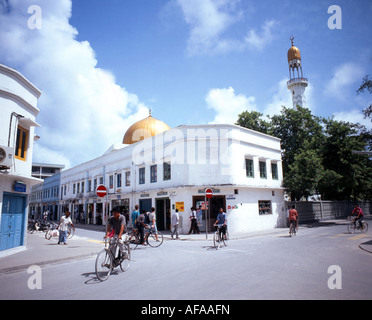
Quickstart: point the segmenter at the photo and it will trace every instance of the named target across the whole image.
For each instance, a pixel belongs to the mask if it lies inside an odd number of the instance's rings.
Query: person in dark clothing
[[[137,221],[137,226],[140,238],[140,242],[142,245],[146,245],[144,241],[144,230],[146,226],[145,221],[146,210],[142,210],[140,215],[138,216]]]
[[[198,227],[197,222],[196,212],[194,207],[191,207],[191,213],[190,217],[191,223],[190,229],[188,234],[191,234],[192,232],[200,234],[200,231]]]

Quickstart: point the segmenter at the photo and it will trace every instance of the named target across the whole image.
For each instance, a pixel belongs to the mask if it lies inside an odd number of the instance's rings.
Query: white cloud
[[[205,100],[206,100],[208,108],[213,109],[216,113],[215,117],[211,123],[220,124],[235,124],[238,119],[238,115],[244,111],[252,111],[256,110],[255,99],[254,97],[247,97],[241,94],[236,94],[234,89],[231,87],[227,88],[219,89],[211,89],[208,93]]]
[[[345,98],[347,92],[351,92],[355,94],[355,85],[358,81],[361,82],[361,80],[365,74],[365,73],[362,67],[355,63],[346,63],[336,68],[332,78],[326,83],[324,90],[324,94],[328,96],[342,100]]]
[[[272,29],[276,22],[272,20],[264,22],[261,28],[261,33],[259,36],[255,30],[250,30],[245,38],[241,39],[232,39],[223,35],[231,26],[241,20],[243,16],[243,12],[239,8],[238,4],[241,0],[175,0],[182,10],[186,23],[190,25],[190,36],[188,40],[188,45],[187,49],[189,55],[209,54],[218,53],[224,53],[234,51],[240,51],[247,48],[254,49],[262,49],[273,39]]]
[[[127,128],[135,121],[148,116],[148,108],[141,103],[136,95],[128,92],[122,87],[116,84],[114,75],[108,71],[97,68],[97,61],[94,51],[88,42],[76,40],[77,30],[68,23],[71,15],[71,0],[39,0],[38,4],[42,10],[42,30],[30,30],[26,22],[31,15],[27,15],[28,3],[24,1],[12,1],[10,10],[0,10],[0,60],[24,74],[27,78],[43,91],[38,106],[41,111],[36,121],[43,126],[36,131],[42,138],[35,144],[34,161],[41,162],[52,162],[66,164],[66,166],[79,164],[103,153],[111,144],[120,143]]]
[[[372,123],[370,119],[370,118],[365,119],[363,114],[362,114],[361,110],[357,109],[352,109],[354,110],[335,112],[333,115],[334,119],[338,121],[348,122],[353,123],[358,123],[365,126],[367,129],[372,130]]]
[[[251,48],[261,50],[271,41],[273,37],[272,30],[276,23],[274,20],[270,20],[272,21],[267,21],[262,25],[261,30],[261,35],[257,34],[255,30],[250,30],[244,40],[247,45]]]

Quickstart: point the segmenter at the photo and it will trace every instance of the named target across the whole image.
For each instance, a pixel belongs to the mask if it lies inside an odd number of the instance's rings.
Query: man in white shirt
[[[67,244],[66,240],[67,238],[67,234],[68,226],[70,223],[73,228],[75,231],[75,228],[70,217],[70,212],[68,211],[66,211],[64,216],[62,216],[62,217],[59,224],[58,224],[57,228],[59,231],[59,240],[58,244],[62,243],[63,242],[66,246]]]
[[[179,239],[179,233],[178,229],[179,221],[179,216],[178,209],[176,209],[174,213],[172,214],[171,221],[172,226],[173,224],[174,229],[172,233],[171,234],[172,240],[175,233],[176,235],[176,239]]]

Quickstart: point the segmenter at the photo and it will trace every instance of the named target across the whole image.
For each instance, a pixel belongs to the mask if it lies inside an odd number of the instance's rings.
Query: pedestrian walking
[[[152,231],[153,230],[155,233],[155,235],[156,241],[160,241],[158,239],[158,232],[156,224],[156,218],[155,207],[152,207],[150,213],[148,213],[149,225]]]
[[[191,207],[191,213],[190,218],[191,224],[190,229],[188,234],[191,234],[193,232],[199,234],[200,234],[200,231],[198,227],[197,222],[196,212],[194,207]]]
[[[137,228],[139,233],[140,239],[140,243],[143,245],[145,245],[144,238],[144,230],[146,226],[145,221],[145,217],[146,211],[144,210],[142,210],[140,215],[138,216],[137,221]]]
[[[137,228],[137,219],[139,215],[139,206],[137,205],[135,205],[135,211],[134,209],[131,215],[132,226],[133,230],[136,230]]]
[[[59,239],[58,244],[62,243],[62,242],[66,245],[67,245],[66,238],[67,240],[67,235],[68,225],[70,224],[73,228],[75,231],[75,228],[70,217],[70,212],[68,211],[66,211],[64,217],[63,215],[57,227],[57,230],[59,230]]]
[[[176,235],[176,239],[179,239],[179,233],[178,229],[179,223],[179,216],[178,209],[176,209],[174,213],[172,215],[171,219],[171,223],[174,229],[172,233],[171,234],[172,240],[173,238],[173,236]]]

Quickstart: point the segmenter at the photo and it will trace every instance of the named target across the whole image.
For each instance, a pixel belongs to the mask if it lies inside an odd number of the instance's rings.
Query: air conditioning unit
[[[13,166],[14,148],[12,147],[0,146],[0,169],[8,169]]]

